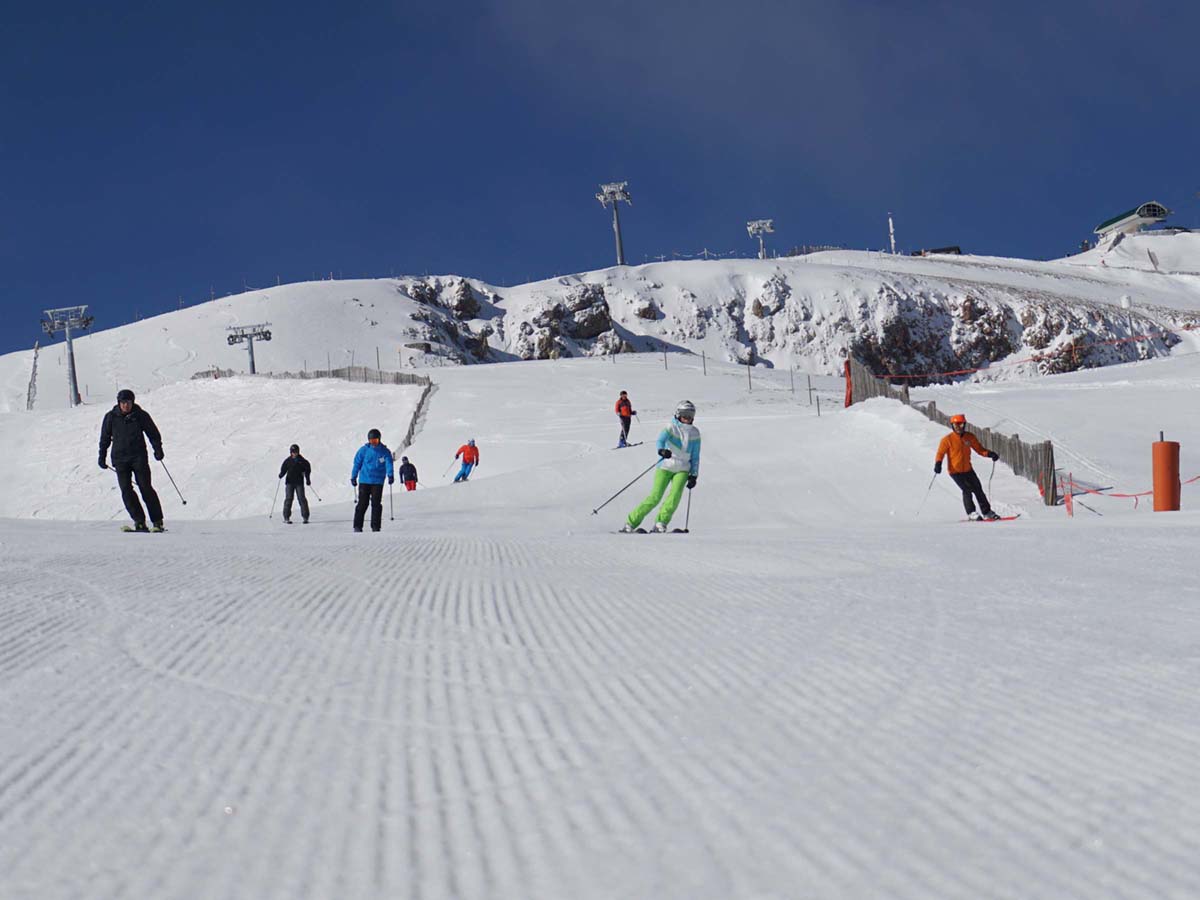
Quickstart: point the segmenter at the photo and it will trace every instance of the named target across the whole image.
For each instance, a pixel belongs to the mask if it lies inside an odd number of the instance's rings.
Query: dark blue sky
[[[743,223],[749,218],[775,217],[777,248],[810,242],[881,248],[892,209],[903,248],[956,243],[976,252],[1044,258],[1067,254],[1101,219],[1150,198],[1174,208],[1179,224],[1200,225],[1200,122],[1196,114],[1200,4],[1193,2],[994,3],[620,0],[583,4],[558,0],[496,0],[490,3],[125,3],[111,6],[9,2],[0,26],[0,278],[1,352],[33,345],[42,308],[89,302],[101,328],[236,290],[326,274],[461,273],[502,284],[609,265],[613,254],[609,218],[593,198],[599,181],[629,180],[635,206],[622,209],[627,259],[708,249],[753,251]]]

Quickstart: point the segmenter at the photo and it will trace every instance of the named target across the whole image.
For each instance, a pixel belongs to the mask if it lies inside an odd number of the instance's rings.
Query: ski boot
[[[144,522],[138,522],[131,526],[122,526],[122,531],[128,533],[148,533],[150,529],[148,529]]]
[[[975,511],[972,511],[967,514],[967,521],[978,521],[982,518],[979,513]]]
[[[656,522],[652,530],[653,533],[667,533],[668,529],[666,524],[661,522]]]
[[[1000,519],[1000,515],[993,510],[990,510],[981,516],[982,519],[992,521]]]
[[[162,533],[166,531],[163,522],[159,521],[160,522],[154,522],[152,526],[149,530],[153,533]]]

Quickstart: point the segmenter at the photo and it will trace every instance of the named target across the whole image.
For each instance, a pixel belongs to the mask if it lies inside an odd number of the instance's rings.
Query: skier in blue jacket
[[[357,451],[354,459],[351,476],[351,483],[358,491],[353,523],[355,532],[362,532],[367,505],[371,505],[371,531],[380,532],[382,520],[382,497],[384,478],[390,484],[394,483],[393,454],[381,441],[381,432],[373,427],[368,433],[368,442]]]
[[[660,459],[650,494],[630,514],[620,532],[627,533],[638,531],[643,519],[656,507],[666,493],[666,498],[659,511],[653,531],[659,533],[665,532],[680,502],[684,488],[691,490],[697,483],[699,468],[701,439],[699,430],[694,426],[695,406],[689,401],[682,401],[677,405],[672,422],[661,431],[657,441],[657,448]]]

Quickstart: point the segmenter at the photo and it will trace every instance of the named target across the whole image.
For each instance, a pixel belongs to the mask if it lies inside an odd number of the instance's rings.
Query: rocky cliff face
[[[1004,371],[1054,373],[1160,355],[1179,342],[1178,332],[1200,325],[1200,277],[1151,275],[1063,264],[961,257],[928,260],[845,252],[797,260],[675,263],[611,269],[510,288],[497,288],[462,277],[402,280],[400,288],[422,306],[414,317],[414,340],[429,344],[432,353],[463,363],[564,357],[667,348],[698,351],[735,363],[836,371],[851,352],[877,372],[910,375],[957,372],[1005,362]],[[1127,309],[1119,301],[1133,297]]]

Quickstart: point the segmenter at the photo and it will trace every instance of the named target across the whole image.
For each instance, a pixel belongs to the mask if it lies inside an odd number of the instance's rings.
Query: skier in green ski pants
[[[658,453],[661,459],[655,472],[651,492],[629,515],[621,531],[627,533],[637,531],[644,518],[667,496],[659,511],[653,532],[664,533],[681,501],[684,488],[692,489],[697,483],[700,453],[700,431],[694,426],[695,406],[689,401],[683,401],[676,408],[672,422],[662,430],[657,440]]]

